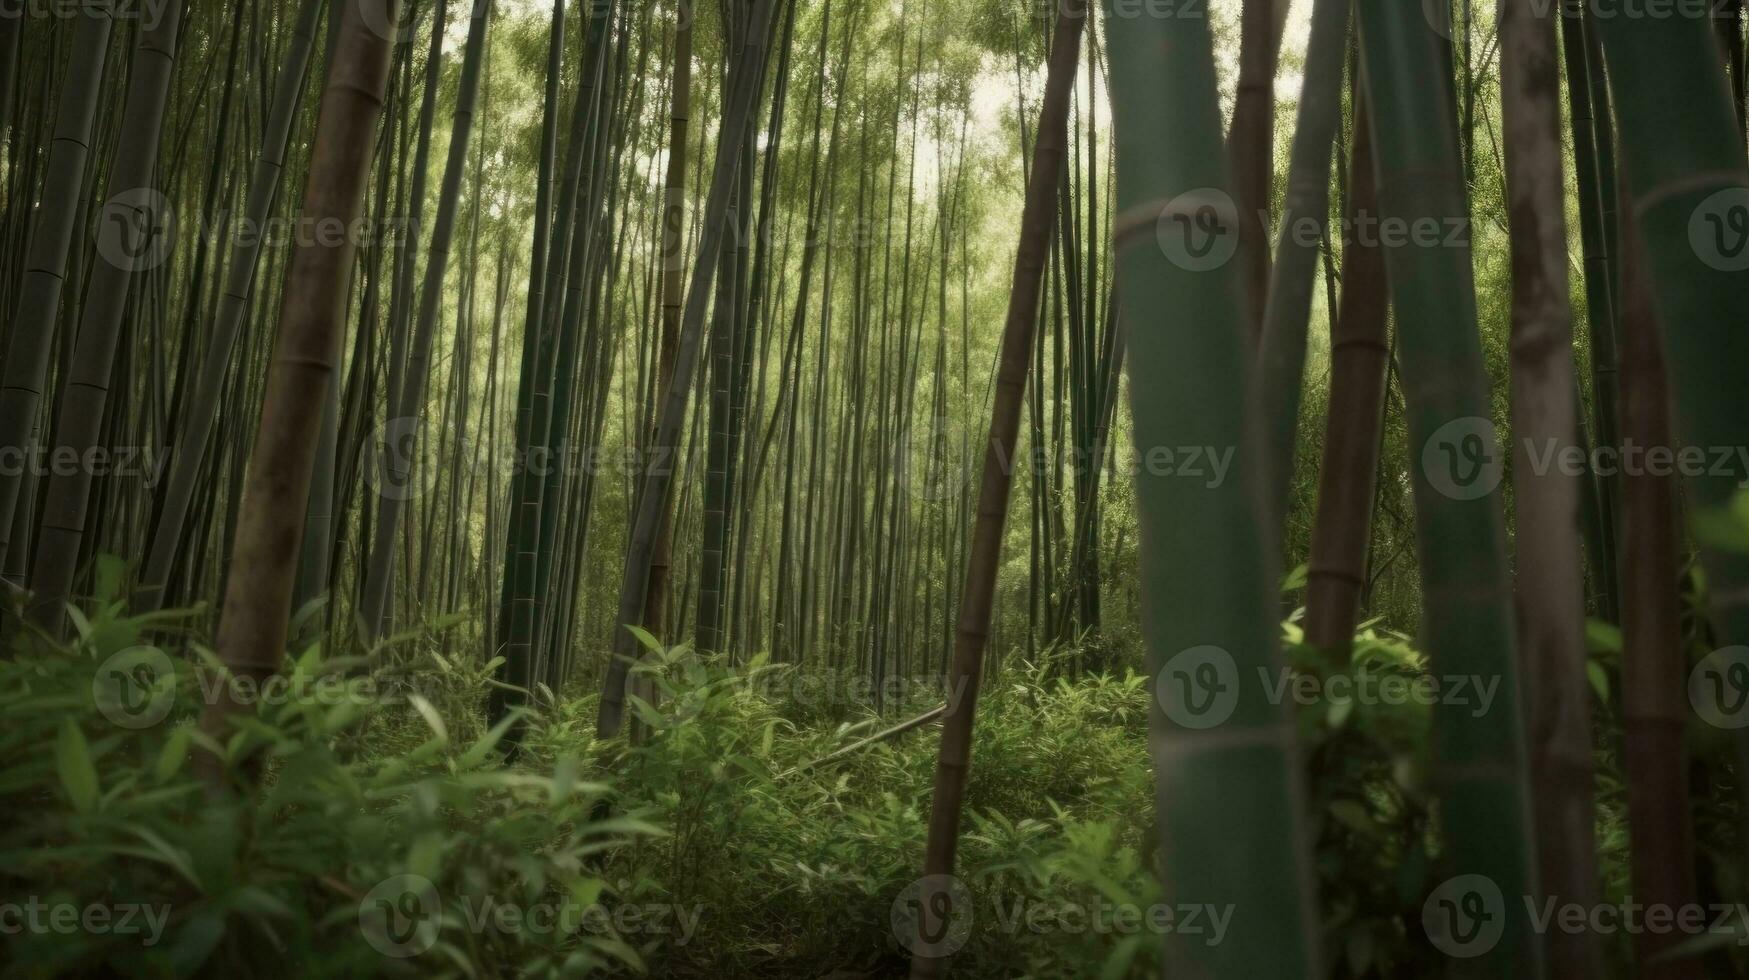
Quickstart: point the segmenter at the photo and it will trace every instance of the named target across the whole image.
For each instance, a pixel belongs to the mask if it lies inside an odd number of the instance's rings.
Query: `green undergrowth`
[[[916,683],[879,713],[821,669],[755,660],[736,665],[654,645],[637,672],[662,696],[634,703],[638,738],[596,741],[594,695],[541,696],[516,716],[490,728],[483,712],[494,666],[449,653],[437,631],[398,637],[366,656],[336,656],[312,645],[289,660],[285,683],[226,745],[213,742],[194,725],[220,668],[177,613],[129,619],[114,600],[78,622],[81,637],[69,647],[26,636],[0,668],[0,896],[36,906],[46,925],[9,934],[0,949],[6,975],[517,976],[886,977],[905,971],[908,894],[920,867],[939,729],[931,724],[863,745],[858,742],[942,703],[940,687]],[[1016,656],[984,686],[957,868],[969,902],[952,974],[973,977],[1158,976],[1160,942],[1152,774],[1145,741],[1153,686],[1136,671],[1063,676],[1060,656],[1029,665]],[[1421,905],[1445,876],[1427,796],[1424,704],[1310,704],[1297,711],[1330,975],[1348,977],[1431,976],[1443,962],[1420,928]],[[1402,637],[1368,628],[1349,661],[1332,666],[1303,648],[1287,627],[1297,675],[1416,678],[1426,667]],[[1610,880],[1623,879],[1620,806],[1605,753],[1600,825]],[[114,922],[55,928],[54,909],[134,911],[133,932]],[[1173,926],[1219,941],[1218,909],[1192,920],[1171,908]],[[1598,695],[1610,696],[1609,644],[1599,642]],[[261,759],[259,784],[240,779],[237,759]],[[216,767],[232,790],[214,792],[201,776]]]

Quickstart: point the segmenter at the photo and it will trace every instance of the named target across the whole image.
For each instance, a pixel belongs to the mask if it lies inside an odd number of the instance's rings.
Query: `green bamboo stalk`
[[[1648,907],[1685,908],[1697,900],[1686,731],[1691,708],[1679,589],[1677,483],[1671,474],[1638,469],[1621,474],[1621,576],[1623,580],[1620,755],[1626,787],[1632,895]],[[1648,279],[1648,266],[1631,208],[1624,208],[1620,283],[1622,291],[1621,326],[1625,369],[1621,379],[1621,423],[1623,435],[1639,446],[1675,448],[1664,351]],[[1646,929],[1634,936],[1633,951],[1637,975],[1645,980],[1695,980],[1705,973],[1695,957],[1660,958],[1660,954],[1684,941],[1680,935]]]
[[[1675,397],[1677,433],[1686,447],[1699,447],[1708,453],[1749,445],[1749,403],[1736,396],[1749,361],[1749,293],[1742,288],[1742,271],[1749,266],[1749,184],[1740,129],[1706,10],[1678,9],[1672,16],[1624,19],[1619,0],[1600,0],[1596,24],[1607,58],[1621,140],[1621,169],[1648,262],[1657,317],[1662,326]],[[1732,553],[1703,538],[1700,551],[1707,571],[1709,611],[1723,644],[1749,644],[1749,556]],[[1749,476],[1732,455],[1730,465],[1703,467],[1687,481],[1698,513],[1726,507]],[[1749,780],[1739,780],[1739,842],[1745,868],[1749,861]],[[1739,772],[1749,766],[1749,727],[1733,732]]]
[[[1341,290],[1331,329],[1330,389],[1317,506],[1308,565],[1305,626],[1306,643],[1342,664],[1351,646],[1366,578],[1384,418],[1382,412],[1390,353],[1388,342],[1389,297],[1383,255],[1375,236],[1350,233],[1344,245]],[[1352,78],[1354,117],[1345,215],[1350,231],[1357,231],[1362,220],[1378,214],[1372,142],[1362,80]]]
[[[184,403],[158,523],[151,537],[133,606],[148,613],[161,606],[184,532],[186,518],[206,455],[235,346],[254,292],[266,224],[278,196],[290,132],[302,95],[317,25],[326,4],[321,0],[304,0],[293,26],[248,188],[242,233],[233,240],[224,291],[219,300],[211,338],[191,395]]]
[[[1569,95],[1568,106],[1574,145],[1575,180],[1579,201],[1580,230],[1590,347],[1596,446],[1619,448],[1617,341],[1613,270],[1607,226],[1599,137],[1608,134],[1607,119],[1601,133],[1595,121],[1594,100],[1607,112],[1607,99],[1593,100],[1592,71],[1581,2],[1572,0],[1563,5],[1561,35]],[[1593,577],[1601,584],[1599,615],[1612,622],[1618,619],[1615,550],[1619,480],[1614,473],[1594,475],[1599,525],[1592,557]]]
[[[69,253],[73,245],[87,185],[86,172],[109,40],[113,24],[111,3],[83,4],[57,109],[41,198],[31,223],[21,293],[11,324],[0,391],[0,451],[32,452],[38,443],[38,417],[47,378]],[[0,474],[0,567],[12,567],[6,560],[14,521],[30,467],[19,466],[16,473]]]
[[[1536,894],[1534,860],[1526,827],[1529,810],[1502,506],[1497,487],[1502,459],[1493,438],[1488,385],[1477,328],[1463,161],[1459,152],[1448,46],[1419,8],[1391,0],[1361,0],[1358,6],[1362,55],[1375,142],[1381,222],[1390,222],[1403,234],[1381,235],[1394,300],[1409,430],[1422,582],[1422,641],[1437,675],[1497,686],[1497,696],[1488,712],[1467,704],[1435,707],[1432,738],[1433,774],[1450,870],[1467,884],[1477,874],[1500,893],[1502,907],[1483,911],[1499,918],[1499,938],[1472,958],[1453,960],[1453,969],[1466,974],[1540,976],[1541,955],[1524,912],[1524,896]],[[1456,940],[1465,937],[1462,923],[1450,923]]]
[[[1112,1],[1106,7],[1116,146],[1115,272],[1130,369],[1142,559],[1143,631],[1158,678],[1150,721],[1165,902],[1215,905],[1232,913],[1227,939],[1214,946],[1174,932],[1165,938],[1167,976],[1308,977],[1321,972],[1299,761],[1289,711],[1251,679],[1281,668],[1274,595],[1276,556],[1263,531],[1261,422],[1247,405],[1253,355],[1239,270],[1230,260],[1241,232],[1228,185],[1209,23],[1199,18],[1140,16]],[[1160,465],[1160,455],[1190,446],[1229,455],[1233,467],[1224,480],[1187,477]],[[1184,681],[1212,676],[1216,683],[1193,691]]]
[[[83,460],[102,443],[105,414],[119,345],[127,326],[123,318],[138,274],[168,260],[171,246],[167,199],[156,190],[159,143],[178,46],[182,6],[172,3],[137,35],[117,150],[110,170],[97,250],[99,258],[91,272],[80,320],[71,372],[63,385],[53,442],[56,454],[70,450]],[[59,635],[65,624],[65,608],[79,563],[95,471],[91,465],[51,474],[29,585],[34,593],[30,616],[52,634]]]
[[[763,78],[772,0],[754,0],[721,126],[713,175],[702,218],[703,226],[683,313],[674,370],[668,385],[650,455],[657,462],[644,473],[635,520],[629,540],[625,568],[613,629],[613,653],[605,672],[597,724],[598,738],[616,736],[623,722],[625,681],[639,644],[626,625],[638,622],[644,611],[650,561],[661,511],[667,504],[680,428],[684,422],[700,351],[700,336],[716,263],[707,260],[718,254],[726,231],[724,222],[731,188],[737,173],[741,147],[748,136]]]
[[[1342,86],[1349,25],[1349,3],[1344,0],[1315,0],[1283,211],[1283,221],[1264,308],[1256,385],[1264,405],[1268,438],[1270,530],[1279,535],[1293,474],[1313,281],[1322,236],[1306,233],[1313,223],[1322,228],[1329,209],[1331,145],[1342,119]]]
[[[416,448],[419,436],[417,422],[423,419],[431,357],[460,196],[460,187],[468,166],[467,153],[473,124],[491,3],[470,3],[471,13],[445,165],[427,260],[411,351],[391,422],[410,423],[409,442]],[[402,452],[401,445],[386,451],[384,481],[370,562],[358,613],[363,640],[373,643],[382,633],[395,563],[394,537],[409,493],[416,452]]]

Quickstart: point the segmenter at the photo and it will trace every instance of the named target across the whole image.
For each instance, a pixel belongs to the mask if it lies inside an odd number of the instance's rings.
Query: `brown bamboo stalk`
[[[1079,0],[1061,0],[1054,28],[1044,92],[1022,214],[1011,289],[999,355],[990,427],[985,446],[977,509],[948,678],[949,710],[944,716],[924,866],[925,893],[919,902],[918,935],[911,967],[912,977],[936,977],[942,968],[940,899],[947,896],[945,879],[954,869],[984,652],[989,639],[994,591],[1013,476],[1012,468],[1045,267],[1057,217],[1057,197],[1066,150],[1068,105],[1076,72],[1086,8]]]
[[[334,377],[345,313],[346,285],[353,267],[354,235],[300,240],[291,260],[274,356],[268,370],[260,424],[247,475],[216,646],[219,659],[232,674],[259,682],[277,672],[283,653],[323,400]],[[386,84],[392,29],[397,19],[399,0],[341,0],[340,23],[319,114],[302,213],[310,227],[353,227],[359,216]],[[201,716],[201,730],[223,742],[229,737],[232,717],[252,713],[253,702],[238,701],[229,685],[222,685]],[[210,784],[223,785],[222,760],[203,755],[200,763]]]

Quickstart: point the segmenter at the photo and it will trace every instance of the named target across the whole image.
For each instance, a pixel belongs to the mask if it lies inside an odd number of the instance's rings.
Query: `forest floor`
[[[534,705],[517,726],[485,727],[492,665],[472,665],[432,635],[404,638],[362,662],[307,649],[231,745],[212,745],[191,723],[217,682],[211,673],[137,643],[147,625],[111,611],[89,622],[73,651],[46,647],[0,663],[0,804],[24,819],[0,836],[6,891],[41,896],[47,906],[139,906],[153,931],[22,934],[6,956],[18,975],[199,975],[260,966],[264,949],[292,975],[647,975],[693,977],[892,977],[906,970],[939,737],[930,723],[889,738],[869,738],[942,703],[939,687],[901,685],[877,715],[854,677],[762,661],[731,667],[681,651],[656,651],[639,670],[663,692],[656,707],[640,703],[641,739],[597,742],[592,694]],[[1014,659],[984,681],[948,937],[956,977],[1158,976],[1165,936],[1219,944],[1230,910],[1163,905],[1155,875],[1154,785],[1146,735],[1152,685],[1140,673],[1063,675],[1066,656]],[[1443,957],[1420,926],[1422,906],[1440,878],[1421,775],[1425,708],[1357,703],[1341,710],[1300,711],[1318,870],[1332,976],[1432,976]],[[254,742],[269,758],[259,787],[216,797],[200,788],[203,756],[235,757]],[[1364,643],[1353,670],[1414,672],[1413,653],[1394,637]],[[1602,799],[1599,831],[1612,881],[1625,879],[1619,798]],[[169,671],[158,685],[131,689],[111,675],[139,678],[153,664]]]

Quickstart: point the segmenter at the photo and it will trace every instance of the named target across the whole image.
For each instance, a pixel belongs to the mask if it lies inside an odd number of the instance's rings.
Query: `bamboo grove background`
[[[1670,900],[1741,891],[1739,818],[1721,816],[1697,837],[1686,802],[1727,798],[1749,740],[1727,735],[1697,776],[1682,766],[1681,650],[1743,641],[1746,568],[1731,516],[1733,477],[1547,479],[1519,449],[1526,438],[1574,446],[1743,445],[1749,420],[1729,399],[1743,363],[1741,271],[1697,254],[1696,217],[1744,185],[1744,18],[1740,0],[1692,17],[1639,22],[1577,6],[1230,1],[1172,18],[997,0],[748,0],[744,2],[231,0],[157,5],[94,0],[51,16],[0,16],[0,444],[46,462],[0,473],[0,574],[9,586],[7,628],[61,640],[90,622],[67,604],[124,590],[132,613],[185,609],[233,670],[272,675],[282,652],[425,635],[445,658],[494,666],[482,728],[525,708],[598,700],[597,740],[620,735],[641,638],[867,683],[873,711],[898,716],[921,679],[977,690],[1044,664],[1071,681],[1156,669],[1213,635],[1242,672],[1282,664],[1281,620],[1297,648],[1340,653],[1360,634],[1413,637],[1441,671],[1506,679],[1503,709],[1480,720],[1435,712],[1426,760],[1443,859],[1514,894],[1597,895],[1596,814],[1592,742],[1619,724],[1634,885]],[[1165,962],[1188,975],[1306,975],[1324,955],[1307,796],[1341,756],[1316,754],[1308,787],[1284,710],[1248,691],[1220,739],[1196,740],[1171,718],[1151,746],[1165,893],[1220,887],[1248,912],[1234,940],[1212,952],[1169,940]],[[1496,494],[1437,493],[1428,453],[1453,418],[1514,434]],[[953,874],[974,724],[970,710],[945,712],[924,872]],[[1602,954],[1583,940],[1532,938],[1516,919],[1481,964],[1504,975],[1586,975]],[[1210,201],[1232,258],[1202,267],[1166,242],[1167,219],[1201,220]],[[1136,478],[1137,448],[1199,449],[1210,480]],[[1432,222],[1451,247],[1382,247],[1365,234],[1380,215]],[[355,250],[299,248],[316,205],[332,209]],[[1243,812],[1248,861],[1235,865],[1231,815]]]
[[[839,2],[786,15],[750,167],[737,191],[731,256],[742,282],[712,305],[708,361],[682,441],[663,636],[723,635],[726,648],[865,666],[881,656],[942,658],[975,475],[968,450],[991,383],[989,320],[1001,298],[1025,119],[1036,103],[1043,36],[1030,9],[904,9]],[[462,4],[451,4],[433,57],[434,4],[417,7],[395,55],[351,293],[332,450],[323,449],[316,513],[299,598],[336,584],[330,618],[350,623],[363,601],[384,497],[400,512],[385,620],[403,627],[466,608],[475,641],[494,634],[531,274],[529,248],[541,163],[543,77],[551,51],[548,12],[503,4],[481,49],[473,144],[455,185],[441,186],[469,24]],[[235,301],[235,242],[277,90],[311,11],[245,4],[188,11],[171,76],[159,186],[175,208],[155,218],[175,236],[164,262],[137,276],[109,379],[100,442],[140,447],[136,472],[93,481],[91,513],[106,515],[78,545],[80,568],[95,554],[144,555],[153,545],[181,431],[204,426],[213,433],[177,527],[162,603],[173,605],[219,595],[296,217],[315,109],[306,80],[289,131],[249,295]],[[598,212],[559,332],[573,343],[543,352],[565,392],[565,430],[550,445],[575,447],[554,489],[566,503],[550,537],[542,633],[553,657],[563,637],[605,637],[634,487],[628,453],[643,447],[661,372],[664,185],[672,155],[684,201],[679,256],[693,254],[718,120],[724,59],[719,10],[701,7],[690,40],[695,64],[683,153],[670,154],[675,15],[651,9],[598,19],[599,39],[573,14],[565,24],[554,115],[565,131],[586,57],[596,61],[607,137],[583,148],[584,206]],[[1100,517],[1125,492],[1088,463],[1113,416],[1109,271],[1102,250],[1111,176],[1101,62],[1078,87],[1064,209],[1078,217],[1054,249],[1038,360],[1047,381],[1032,395],[1023,453],[1040,462],[1027,495],[1041,503],[1012,533],[1027,541],[1017,577],[1006,576],[1003,628],[1033,650],[1099,622],[1101,564],[1134,560],[1134,531]],[[31,196],[40,193],[77,34],[71,21],[44,25],[19,52],[7,147],[6,302],[15,308],[25,276]],[[74,226],[101,214],[130,58],[126,21],[117,22],[89,132],[95,134]],[[46,378],[67,378],[95,258],[89,236],[70,251]],[[48,480],[20,490],[7,556],[12,582],[24,581]],[[455,214],[437,309],[420,310],[434,217],[448,194]],[[52,388],[36,402],[36,432],[49,434],[58,401]],[[389,394],[417,374],[417,412],[399,412]],[[322,72],[322,36],[316,35],[306,76]],[[226,338],[213,326],[227,307],[239,321]],[[579,149],[561,140],[555,171]]]

